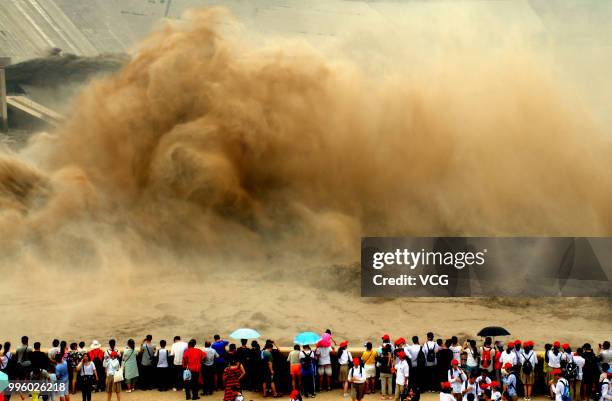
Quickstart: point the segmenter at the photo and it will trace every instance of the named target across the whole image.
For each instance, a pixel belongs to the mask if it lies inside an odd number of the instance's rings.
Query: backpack
[[[490,367],[492,359],[491,357],[491,353],[492,349],[491,348],[487,349],[483,348],[482,355],[481,363],[483,368],[486,369]]]
[[[425,354],[423,350],[423,346],[421,346],[418,352],[417,357],[417,367],[424,367],[426,364],[426,359]]]
[[[523,373],[528,375],[532,373],[533,371],[533,366],[531,362],[530,363],[530,358],[532,354],[530,351],[529,355],[525,355],[523,352],[524,359],[525,357],[525,361],[522,366],[523,372]]]
[[[575,379],[578,375],[578,366],[573,360],[568,363],[567,364],[565,370],[566,374],[564,375],[569,379]]]
[[[558,380],[563,384],[563,386],[562,395],[561,393],[562,401],[571,401],[571,395],[570,391],[569,384],[566,379],[562,379],[564,378]]]
[[[301,365],[304,370],[310,370],[312,366],[313,363],[312,358],[312,352],[311,350],[308,354],[304,352],[304,358],[301,358],[300,361]]]
[[[604,383],[607,383],[609,387],[610,384],[608,380],[606,378],[606,380],[599,382],[596,391],[595,391],[592,393],[591,398],[593,401],[599,401],[601,398],[602,394],[602,390]]]
[[[435,363],[435,354],[436,353],[432,352],[435,348],[435,345],[434,347],[430,349],[428,346],[427,349],[428,351],[426,357],[426,362],[429,363]]]

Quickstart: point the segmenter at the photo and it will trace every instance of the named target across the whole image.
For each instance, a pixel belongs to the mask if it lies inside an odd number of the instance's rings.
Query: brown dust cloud
[[[197,336],[249,324],[283,340],[299,329],[335,324],[337,332],[351,339],[350,325],[360,316],[405,307],[408,314],[410,302],[358,299],[358,260],[361,235],[549,235],[612,236],[612,165],[610,136],[593,119],[584,103],[575,101],[535,53],[513,47],[493,58],[480,58],[477,51],[449,53],[442,66],[426,70],[419,64],[369,71],[344,58],[328,56],[302,43],[285,42],[263,46],[249,45],[228,28],[226,12],[191,11],[183,23],[163,25],[148,36],[119,73],[90,82],[74,101],[67,121],[59,128],[33,136],[23,148],[0,152],[0,268],[9,289],[2,306],[16,322],[6,335],[16,336],[31,329],[31,336],[52,337],[56,332],[74,336],[141,335],[148,331],[167,336],[179,331]],[[441,313],[456,300],[416,300]],[[491,306],[467,299],[486,314],[505,309],[502,302]],[[608,308],[604,301],[583,300],[587,313]],[[363,320],[363,335],[380,329],[374,318]],[[595,325],[590,333],[575,333],[576,338],[594,335],[602,328]],[[101,317],[97,323],[82,321],[91,312]],[[535,302],[524,306],[548,310],[548,305]],[[464,323],[466,334],[482,322]],[[505,316],[511,321],[517,312],[515,307]],[[450,321],[447,336],[457,331]]]

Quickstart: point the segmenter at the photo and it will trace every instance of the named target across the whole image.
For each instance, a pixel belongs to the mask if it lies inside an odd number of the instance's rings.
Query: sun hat
[[[93,340],[93,341],[90,347],[92,349],[98,349],[102,346],[101,345],[98,340]]]

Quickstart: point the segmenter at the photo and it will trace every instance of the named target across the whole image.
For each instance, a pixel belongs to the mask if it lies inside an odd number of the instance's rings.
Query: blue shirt
[[[221,364],[225,364],[224,356],[226,352],[225,348],[229,343],[228,341],[224,340],[221,340],[214,342],[211,347],[212,348],[216,351],[219,356],[217,359],[217,363]]]
[[[61,362],[63,363],[58,363],[55,368],[56,373],[57,381],[63,383],[67,383],[69,382],[68,371],[68,366],[66,361]]]
[[[514,373],[511,374],[509,374],[504,380],[505,385],[506,383],[508,395],[513,397],[517,396],[516,381],[516,377]]]

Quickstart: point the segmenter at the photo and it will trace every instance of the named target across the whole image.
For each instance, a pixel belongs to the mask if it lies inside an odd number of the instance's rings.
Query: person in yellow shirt
[[[364,365],[364,372],[366,379],[365,394],[375,393],[376,373],[376,359],[378,355],[377,351],[373,349],[372,343],[368,342],[366,345],[366,349],[362,355],[361,360]]]

